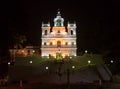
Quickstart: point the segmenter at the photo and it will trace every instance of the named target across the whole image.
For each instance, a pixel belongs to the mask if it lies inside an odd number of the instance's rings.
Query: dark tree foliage
[[[116,51],[111,51],[113,52],[110,52],[104,55],[103,59],[105,64],[106,64],[113,74],[115,74],[120,73],[119,68],[120,70],[120,52]]]
[[[8,49],[2,48],[0,50],[0,77],[3,77],[7,75],[8,71],[8,62],[10,59],[10,54]]]

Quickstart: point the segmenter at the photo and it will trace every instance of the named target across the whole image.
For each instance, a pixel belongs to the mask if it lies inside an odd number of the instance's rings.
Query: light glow
[[[20,51],[23,53],[24,53],[24,50]]]
[[[74,67],[76,66],[72,66],[72,69],[76,68]]]
[[[49,45],[49,42],[46,44]]]
[[[68,45],[71,45],[71,42],[69,42]]]
[[[35,50],[33,50],[33,53],[35,53]]]
[[[113,63],[113,60],[109,61],[112,63]]]
[[[86,49],[85,51],[86,55],[88,52]]]
[[[55,42],[53,42],[53,45],[55,45]]]
[[[32,61],[28,62],[31,64],[32,64]]]
[[[10,62],[8,62],[8,65],[10,65]]]
[[[48,67],[46,67],[46,70],[48,70]]]
[[[92,61],[88,60],[88,64],[92,63],[90,62]]]
[[[65,42],[63,42],[63,45],[65,45]]]

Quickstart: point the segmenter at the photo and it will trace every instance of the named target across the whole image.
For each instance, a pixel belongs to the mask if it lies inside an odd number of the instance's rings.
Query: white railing
[[[58,48],[58,47],[57,45],[42,45],[42,48]],[[76,48],[76,45],[66,45],[68,46],[64,45],[63,45],[59,46],[59,47],[63,48]]]
[[[62,34],[58,34],[56,35],[42,35],[42,38],[76,38],[76,35],[66,35]]]

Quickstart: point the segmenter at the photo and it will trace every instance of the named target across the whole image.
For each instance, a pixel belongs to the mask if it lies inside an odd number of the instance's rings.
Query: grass
[[[54,63],[56,62],[52,59],[44,58],[39,57],[41,56],[35,56],[21,57],[17,57],[16,60],[15,64],[16,68],[18,66],[30,66],[35,68],[39,68],[37,69],[41,70],[45,69],[46,65],[47,67],[48,65],[49,69],[53,70],[61,66],[63,68],[65,69],[63,70],[72,69],[72,66],[75,66],[75,70],[77,70],[81,68],[82,67],[90,65],[99,65],[103,64],[102,56],[101,55],[93,54],[85,54],[82,56],[78,56],[71,59],[65,59],[63,63]],[[88,60],[92,61],[91,62],[89,65]],[[30,62],[30,61],[32,61],[31,65]]]
[[[36,56],[20,57],[16,57],[16,61],[14,67],[10,70],[12,74],[12,70],[13,72],[14,70],[13,74],[14,73],[13,75],[15,75],[19,77],[20,75],[21,77],[19,78],[30,78],[30,76],[33,76],[46,73],[48,71],[54,73],[58,70],[59,67],[63,68],[62,69],[62,71],[67,71],[65,70],[70,69],[70,71],[72,70],[76,71],[84,67],[86,67],[90,65],[98,65],[103,64],[102,57],[101,55],[93,54],[94,55],[89,54],[85,54],[82,56],[78,56],[71,59],[65,59],[64,62],[60,62],[56,63],[55,60],[46,58],[41,58],[40,56]],[[90,62],[92,63],[88,64],[88,60],[92,61]],[[73,70],[72,67],[72,66],[76,66],[75,67]],[[44,68],[48,67],[49,69],[47,70]],[[32,61],[31,65],[30,62],[30,61]],[[16,76],[12,76],[14,77]]]

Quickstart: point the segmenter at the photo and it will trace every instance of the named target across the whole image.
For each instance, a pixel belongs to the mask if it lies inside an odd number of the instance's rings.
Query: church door
[[[60,47],[61,47],[61,41],[57,41],[57,46]]]

